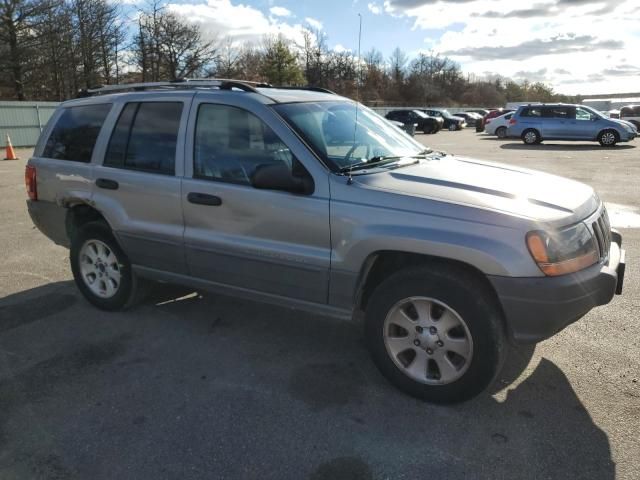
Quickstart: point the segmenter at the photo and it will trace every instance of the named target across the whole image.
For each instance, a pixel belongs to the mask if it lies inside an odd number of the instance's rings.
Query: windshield
[[[274,108],[297,133],[309,144],[320,158],[334,171],[340,171],[353,166],[366,164],[372,161],[391,157],[400,158],[417,156],[424,152],[425,147],[414,140],[388,121],[362,105],[358,105],[356,125],[356,103],[343,101],[334,102],[306,102],[274,105]]]

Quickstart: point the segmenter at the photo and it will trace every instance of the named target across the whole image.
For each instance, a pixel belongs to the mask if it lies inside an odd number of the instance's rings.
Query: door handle
[[[202,193],[192,192],[187,195],[187,199],[190,203],[202,205],[213,206],[219,206],[223,203],[220,197],[213,195],[206,194]]]
[[[118,182],[113,180],[101,178],[98,178],[95,182],[96,186],[100,188],[112,190],[116,190],[120,187],[119,186]]]

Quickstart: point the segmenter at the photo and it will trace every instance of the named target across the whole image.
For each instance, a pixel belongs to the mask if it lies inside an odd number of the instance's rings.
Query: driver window
[[[211,104],[203,104],[199,106],[196,124],[194,154],[194,177],[247,185],[251,185],[251,177],[258,166],[282,163],[293,173],[301,167],[289,149],[279,138],[268,125],[248,111],[235,107]]]
[[[592,116],[590,112],[581,108],[576,108],[576,120],[589,121],[591,120]]]

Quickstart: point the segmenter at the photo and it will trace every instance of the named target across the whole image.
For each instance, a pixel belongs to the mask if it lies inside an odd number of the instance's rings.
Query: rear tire
[[[426,123],[423,127],[423,133],[426,134],[430,134],[434,133],[434,127],[430,124]]]
[[[502,139],[506,138],[507,134],[507,128],[503,126],[501,127],[499,127],[496,131],[496,136],[501,139]]]
[[[451,123],[448,128],[450,132],[451,131],[455,131],[458,130],[458,126],[454,123]]]
[[[71,240],[70,257],[70,263],[76,285],[85,298],[92,304],[101,310],[114,311],[126,309],[133,304],[138,283],[128,258],[115,239],[110,229],[103,221],[88,223],[79,228]]]
[[[430,268],[414,267],[391,275],[376,288],[367,306],[365,314],[365,329],[366,343],[375,363],[386,378],[397,387],[412,396],[435,403],[454,403],[469,400],[483,391],[490,385],[501,368],[506,349],[501,310],[488,287],[474,275],[461,268],[445,265],[435,265]]]
[[[538,131],[534,129],[528,129],[523,132],[521,137],[524,143],[528,145],[533,145],[541,143],[542,140]]]
[[[619,136],[615,130],[604,130],[598,134],[598,141],[602,147],[614,147],[619,140]]]

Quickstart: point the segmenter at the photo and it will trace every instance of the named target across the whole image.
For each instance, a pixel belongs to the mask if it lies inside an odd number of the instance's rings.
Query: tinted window
[[[51,134],[48,139],[43,152],[43,157],[89,163],[90,162],[95,143],[103,123],[111,107],[111,104],[99,104],[66,108],[58,120]]]
[[[175,167],[175,157],[178,132],[183,106],[181,102],[142,102],[127,104],[121,113],[111,138],[105,158],[104,165],[121,168],[125,168],[165,174],[173,174]]]
[[[548,118],[565,119],[572,118],[573,110],[568,107],[544,107],[542,113],[543,117]]]
[[[195,137],[194,162],[194,177],[248,185],[253,174],[258,166],[283,163],[296,175],[301,175],[304,169],[295,158],[289,149],[278,137],[271,128],[254,115],[239,108],[221,105],[203,104],[198,109]]]
[[[541,117],[542,113],[542,109],[539,107],[524,107],[520,115],[522,117]]]

